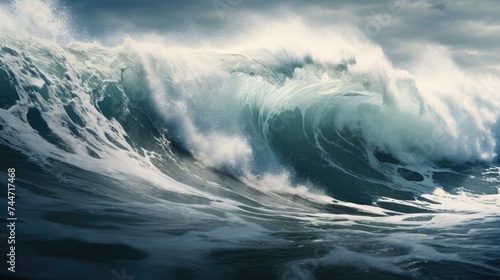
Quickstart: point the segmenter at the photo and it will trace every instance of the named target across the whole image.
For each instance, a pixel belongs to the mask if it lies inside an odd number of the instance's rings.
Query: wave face
[[[0,150],[3,159],[1,181],[6,182],[6,170],[12,166],[19,170],[19,213],[23,213],[18,232],[24,256],[18,274],[29,279],[79,279],[81,271],[99,278],[112,276],[114,267],[125,267],[136,275],[150,279],[179,278],[228,278],[249,279],[256,273],[264,278],[293,279],[330,279],[331,273],[349,278],[391,279],[494,278],[500,275],[498,247],[500,167],[498,157],[500,99],[496,77],[471,74],[454,64],[444,48],[429,46],[412,66],[402,70],[393,66],[380,47],[366,40],[355,29],[338,28],[315,31],[294,20],[287,23],[297,33],[277,39],[264,36],[283,26],[271,24],[221,46],[195,47],[157,37],[128,38],[114,48],[72,40],[66,21],[57,18],[57,8],[41,1],[17,1],[15,8],[3,7],[0,12],[7,19],[0,32]],[[76,268],[71,272],[52,269],[51,263]],[[5,191],[1,203],[8,203]]]

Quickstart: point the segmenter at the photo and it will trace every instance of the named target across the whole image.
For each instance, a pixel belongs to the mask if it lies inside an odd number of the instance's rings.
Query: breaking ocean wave
[[[7,181],[7,168],[17,168],[18,250],[16,276],[28,279],[109,279],[122,268],[141,279],[389,279],[493,279],[499,276],[499,205],[500,167],[498,159],[500,97],[496,77],[469,73],[454,63],[444,48],[428,46],[413,64],[404,69],[396,68],[385,56],[382,49],[353,28],[329,27],[319,31],[294,20],[284,23],[269,23],[261,28],[281,30],[285,24],[293,33],[273,39],[258,26],[245,35],[217,45],[198,46],[170,40],[168,36],[131,35],[113,47],[78,41],[59,8],[42,1],[16,1],[0,10],[4,23],[0,30],[0,149],[2,157],[2,183]],[[7,205],[7,190],[3,187],[1,200]]]

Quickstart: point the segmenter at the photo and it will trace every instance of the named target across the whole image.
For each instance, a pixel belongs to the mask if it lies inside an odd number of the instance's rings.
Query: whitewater
[[[494,74],[472,72],[455,63],[445,46],[427,45],[410,64],[394,66],[381,47],[351,26],[310,26],[298,18],[255,24],[243,33],[223,39],[187,43],[174,34],[117,34],[113,44],[87,41],[71,28],[70,12],[48,2],[31,0],[0,5],[0,179],[2,186],[0,205],[7,205],[7,169],[15,167],[17,175],[17,276],[21,279],[110,279],[125,272],[139,279],[495,279],[500,278],[500,161],[498,157],[500,104],[499,80]],[[0,250],[7,253],[7,243],[1,241]],[[2,266],[1,275],[14,276]]]

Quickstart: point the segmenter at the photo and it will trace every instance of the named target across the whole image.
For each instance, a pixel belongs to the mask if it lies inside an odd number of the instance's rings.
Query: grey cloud
[[[376,14],[382,11],[386,12],[393,0],[381,1],[333,1],[321,0],[311,1],[289,0],[268,1],[260,0],[215,0],[223,4],[223,11],[218,11],[214,5],[214,1],[189,0],[185,1],[163,0],[145,0],[141,1],[125,0],[110,0],[104,1],[90,0],[60,0],[61,4],[66,7],[74,14],[76,22],[88,30],[90,34],[100,35],[113,33],[122,29],[142,31],[165,32],[174,31],[178,32],[195,29],[204,34],[214,34],[223,30],[242,28],[250,24],[241,20],[244,15],[251,13],[257,14],[264,18],[277,18],[295,14],[314,24],[351,24],[363,30],[376,19]],[[382,46],[387,55],[397,61],[404,61],[412,56],[409,52],[415,49],[407,46],[417,46],[424,43],[432,43],[447,46],[458,62],[471,67],[478,67],[482,65],[487,68],[494,68],[500,66],[500,57],[497,53],[500,40],[500,6],[497,1],[489,0],[480,2],[468,0],[398,0],[405,5],[400,13],[392,15],[390,22],[370,37]]]

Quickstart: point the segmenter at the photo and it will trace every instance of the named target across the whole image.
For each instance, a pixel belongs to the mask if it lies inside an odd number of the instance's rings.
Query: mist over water
[[[6,182],[8,168],[17,168],[18,246],[17,277],[24,279],[109,279],[125,273],[143,279],[332,279],[494,279],[500,275],[498,247],[500,167],[498,157],[500,98],[498,94],[499,79],[490,73],[473,73],[455,63],[446,47],[427,45],[406,68],[397,67],[384,55],[384,50],[360,30],[344,25],[317,27],[296,16],[250,25],[236,35],[203,38],[194,44],[185,34],[121,34],[90,43],[71,27],[71,13],[49,1],[29,0],[0,5],[0,124],[1,182]],[[7,192],[4,187],[0,201],[7,206]],[[2,253],[8,250],[2,241]]]

